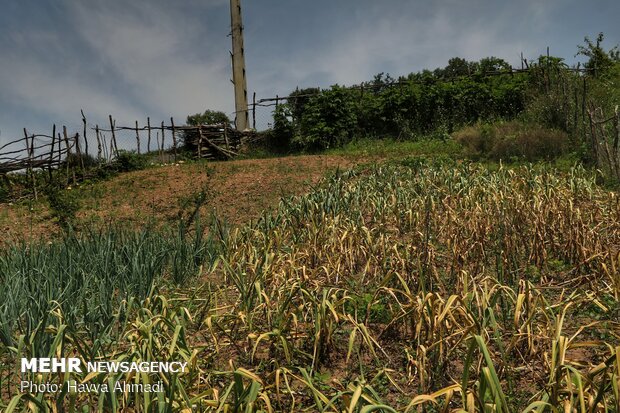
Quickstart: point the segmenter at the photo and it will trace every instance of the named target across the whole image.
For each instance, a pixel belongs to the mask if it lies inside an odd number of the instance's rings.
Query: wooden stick
[[[67,152],[66,155],[66,177],[67,185],[69,185],[70,181],[70,168],[71,148],[67,132],[67,128],[63,124],[63,135],[66,147]],[[75,184],[75,174],[73,174],[73,181]]]
[[[54,161],[53,162],[54,152],[55,140],[56,130],[56,126],[54,123],[53,127],[52,136],[52,140],[50,152],[49,163],[48,171],[49,179],[49,183],[51,184],[53,179],[53,175],[52,168]]]
[[[95,128],[96,138],[97,139],[98,151],[97,158],[98,162],[100,162],[102,158],[102,145],[101,141],[99,128],[98,123]]]
[[[83,124],[83,136],[85,144],[85,153],[87,157],[89,154],[89,149],[87,137],[87,124],[85,116],[83,110],[81,109],[82,120]]]
[[[112,143],[114,148],[115,156],[118,157],[118,150],[116,138],[115,133],[115,123],[113,120],[111,115],[109,115],[109,119],[111,130],[112,135],[111,142]]]
[[[63,153],[62,147],[62,143],[63,141],[62,136],[60,132],[58,132],[58,152],[56,164],[58,165],[59,170],[59,172],[62,165],[62,151]]]
[[[204,137],[204,141],[211,147],[217,151],[221,153],[227,158],[232,158],[237,155],[235,152],[221,148],[206,137]]]
[[[161,125],[161,146],[160,155],[162,159],[162,163],[163,161],[165,135],[164,123],[162,120]]]
[[[151,143],[151,132],[150,117],[147,117],[147,126],[148,134],[147,149],[147,153],[151,152],[150,151]]]
[[[200,123],[198,126],[199,137],[198,138],[198,146],[197,144],[198,150],[198,156],[199,158],[202,157],[202,141],[203,139],[202,126]]]
[[[156,151],[158,154],[159,162],[162,163],[161,157],[160,146],[159,132],[156,132],[156,137],[157,151]]]
[[[138,154],[141,154],[140,142],[140,138],[138,130],[138,122],[136,119],[135,124],[135,130],[137,145],[137,150]]]
[[[76,153],[80,163],[82,174],[82,178],[85,179],[85,173],[84,160],[81,153],[81,150],[79,142],[79,133],[77,133],[74,137],[76,149]],[[74,171],[74,175],[75,177],[75,173]]]
[[[106,163],[110,160],[111,156],[108,151],[108,146],[105,135],[102,133],[101,132],[101,136],[103,151],[103,159],[104,159]]]
[[[26,128],[22,129],[25,137],[26,149],[28,156],[28,166],[27,170],[29,175],[30,175],[33,193],[36,201],[38,199],[38,195],[37,191],[36,182],[33,169],[33,151],[32,149],[34,145],[34,135],[33,135],[31,144],[28,143],[29,139]]]
[[[256,130],[256,92],[253,92],[253,103],[252,107],[253,107],[252,111],[253,125],[253,129]]]
[[[170,119],[171,123],[172,133],[173,146],[174,150],[174,160],[176,163],[177,159],[177,142],[175,134],[175,126],[174,121],[172,116]]]
[[[110,144],[109,157],[109,161],[113,161],[112,160],[114,156],[114,143],[111,137],[110,139]]]
[[[224,137],[227,149],[230,150],[230,145],[227,132],[228,128],[228,125],[224,124]]]

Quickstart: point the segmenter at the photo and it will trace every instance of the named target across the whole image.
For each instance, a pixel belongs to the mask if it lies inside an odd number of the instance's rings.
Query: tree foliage
[[[286,103],[277,106],[274,116],[274,127],[270,134],[272,144],[288,149],[319,150],[339,146],[357,138],[388,138],[414,139],[421,136],[435,136],[443,138],[464,127],[488,124],[517,125],[509,121],[518,121],[526,125],[509,139],[497,139],[493,150],[502,156],[522,156],[533,159],[543,153],[548,156],[567,151],[575,153],[584,161],[595,158],[588,136],[590,132],[587,115],[593,106],[604,113],[613,113],[620,102],[620,49],[616,46],[610,49],[603,48],[604,35],[600,33],[594,41],[586,36],[584,45],[578,46],[578,54],[587,57],[586,73],[571,70],[562,58],[551,56],[541,56],[527,65],[529,70],[515,72],[505,60],[491,56],[477,61],[469,61],[460,57],[451,58],[445,67],[433,71],[427,70],[396,78],[384,73],[377,74],[372,80],[350,87],[335,85],[326,89],[311,88],[294,91]],[[498,134],[508,133],[510,128],[498,128]]]
[[[606,76],[616,63],[620,62],[620,50],[617,45],[608,51],[607,51],[601,46],[604,39],[604,35],[601,31],[594,42],[587,36],[584,39],[585,45],[579,45],[577,55],[587,56],[588,60],[585,64],[586,69],[589,69],[594,77]]]
[[[526,83],[524,75],[490,77],[484,76],[485,72],[502,70],[510,67],[505,61],[495,58],[484,59],[479,62],[470,62],[460,58],[452,58],[445,68],[417,73],[396,79],[383,73],[377,74],[373,80],[351,87],[335,85],[328,89],[309,89],[295,90],[286,104],[280,105],[274,114],[274,124],[279,133],[291,133],[290,143],[297,148],[307,150],[318,150],[339,146],[357,137],[378,137],[397,136],[409,138],[438,131],[451,132],[454,128],[484,120],[513,117],[523,109]]]
[[[206,110],[202,113],[197,113],[193,115],[189,115],[186,120],[186,123],[189,125],[196,126],[201,124],[205,125],[226,124],[230,124],[231,122],[227,115],[221,111],[210,110]]]

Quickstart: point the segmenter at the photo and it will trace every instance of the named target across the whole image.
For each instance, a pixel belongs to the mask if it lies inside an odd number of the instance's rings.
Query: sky
[[[232,116],[234,107],[230,52],[231,48],[229,0],[2,0],[0,4],[0,145],[23,135],[24,126],[31,133],[51,133],[52,124],[67,125],[70,131],[81,130],[81,109],[91,125],[105,125],[110,113],[120,125],[145,124],[147,116],[156,124],[174,117],[176,124],[183,123],[187,115],[210,109],[223,111]],[[297,87],[328,87],[334,84],[349,85],[372,79],[376,73],[385,72],[395,77],[413,72],[445,66],[450,58],[458,56],[472,61],[494,55],[520,67],[520,53],[528,59],[535,59],[549,48],[552,55],[562,57],[570,64],[576,63],[575,52],[586,36],[594,39],[600,31],[605,33],[605,46],[609,49],[620,42],[620,0],[575,1],[571,0],[312,0],[242,0],[248,92],[260,98],[286,95]],[[259,112],[258,123],[267,122],[269,111]]]

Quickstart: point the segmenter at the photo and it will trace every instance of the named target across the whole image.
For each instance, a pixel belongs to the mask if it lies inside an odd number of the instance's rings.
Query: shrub
[[[286,151],[290,146],[291,140],[294,134],[294,129],[291,117],[291,110],[288,105],[278,105],[273,114],[274,122],[273,127],[266,136],[266,143],[269,148],[276,151]]]
[[[466,127],[456,132],[453,136],[465,149],[467,155],[476,158],[484,158],[496,160],[510,160],[523,159],[529,161],[534,161],[544,159],[554,159],[567,151],[569,139],[566,133],[559,130],[546,128],[536,125],[530,125],[514,121],[494,124],[482,124]]]
[[[76,218],[76,214],[80,208],[79,200],[75,192],[70,190],[65,190],[52,185],[46,189],[46,194],[52,215],[52,216],[56,218],[60,227],[67,230],[74,226]]]
[[[0,203],[8,201],[10,197],[10,182],[7,176],[5,175],[0,175]]]
[[[118,155],[114,162],[113,168],[119,172],[126,172],[143,169],[147,166],[147,158],[133,151],[119,150]]]
[[[96,158],[95,159],[92,155],[72,153],[67,156],[66,163],[68,163],[70,168],[82,168],[82,165],[86,169],[90,169],[95,167],[99,165],[99,163]]]
[[[6,202],[9,198],[9,190],[1,185],[0,186],[0,203],[2,202]]]
[[[298,133],[293,139],[293,144],[304,150],[321,150],[340,146],[351,141],[357,124],[356,109],[356,102],[350,89],[336,85],[330,89],[310,98],[305,107],[305,112],[301,119]]]

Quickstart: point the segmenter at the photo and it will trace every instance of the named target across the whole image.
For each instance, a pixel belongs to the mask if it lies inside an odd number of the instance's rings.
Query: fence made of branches
[[[613,115],[605,114],[602,108],[591,105],[588,111],[589,121],[589,128],[590,142],[597,166],[605,175],[613,177],[618,182],[620,182],[620,115],[618,106],[615,106]]]
[[[146,156],[150,161],[159,163],[176,162],[180,156],[220,160],[232,159],[237,155],[244,134],[234,129],[229,124],[203,125],[176,125],[172,117],[169,123],[152,124],[149,117],[142,126],[138,121],[129,126],[119,126],[110,114],[106,125],[89,125],[83,113],[81,131],[69,133],[67,127],[58,128],[54,124],[51,134],[30,133],[24,128],[24,136],[0,146],[0,184],[19,181],[21,187],[28,194],[38,197],[39,189],[50,184],[71,184],[99,173],[100,169],[112,166],[127,153],[133,153]]]

